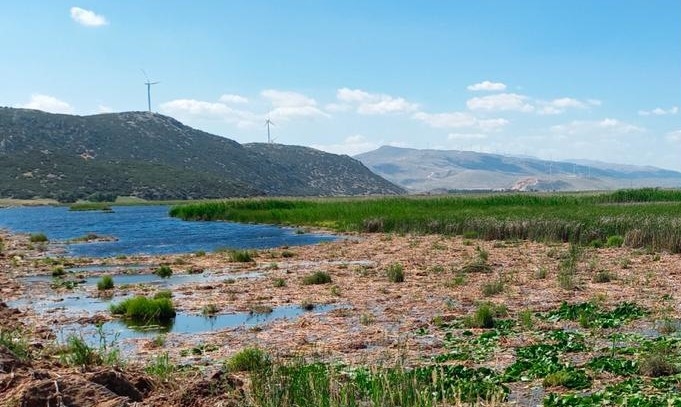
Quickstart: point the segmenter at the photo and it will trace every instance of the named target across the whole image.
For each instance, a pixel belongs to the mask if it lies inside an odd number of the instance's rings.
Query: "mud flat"
[[[436,362],[472,370],[488,369],[498,376],[496,400],[441,399],[436,405],[482,404],[487,405],[549,405],[567,394],[594,394],[634,376],[639,382],[641,397],[667,397],[665,388],[655,387],[644,367],[647,345],[662,338],[670,343],[670,362],[681,367],[676,333],[679,317],[680,255],[625,248],[576,248],[566,244],[547,244],[524,241],[486,241],[436,235],[356,234],[353,238],[307,246],[250,251],[251,261],[236,262],[225,252],[198,254],[124,257],[104,259],[70,259],[50,256],[47,249],[30,243],[27,236],[5,234],[0,267],[1,299],[11,305],[0,308],[3,332],[21,332],[31,357],[22,359],[0,345],[0,405],[46,405],[46,400],[70,396],[73,405],[150,405],[259,405],[249,396],[251,376],[224,369],[226,361],[245,348],[260,348],[277,361],[300,359],[351,366],[414,367]],[[118,332],[140,332],[121,323],[108,310],[108,304],[135,295],[151,296],[162,290],[170,290],[178,315],[206,319],[249,314],[253,323],[241,321],[211,329],[153,331],[133,336]],[[76,367],[59,356],[65,345],[64,330],[89,336],[99,323],[112,330],[103,332],[108,349],[119,349],[119,363]],[[631,361],[636,367],[625,373],[596,366],[598,357]],[[152,277],[124,282],[127,275],[148,276],[162,263],[170,266],[174,275],[158,284]],[[50,281],[55,267],[76,268],[63,278],[85,281],[70,287]],[[147,369],[162,357],[175,368],[173,376],[164,376]],[[93,280],[104,274],[113,274],[114,288],[102,293]],[[550,346],[533,360],[524,360],[520,350],[542,344]],[[327,273],[330,283],[307,284],[305,278],[317,272]],[[487,306],[492,319],[489,325],[476,320],[482,306]],[[265,318],[279,310],[296,311],[281,318]],[[573,382],[547,379],[559,373],[574,378]],[[95,305],[82,309],[68,304],[82,300]],[[140,266],[128,274],[121,272],[130,264]],[[672,370],[664,377],[674,377],[680,370]],[[535,361],[549,367],[541,371]],[[628,352],[638,346],[640,353]]]

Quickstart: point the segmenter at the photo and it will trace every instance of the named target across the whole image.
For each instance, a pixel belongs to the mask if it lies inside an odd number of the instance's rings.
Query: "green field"
[[[169,214],[187,220],[222,220],[238,222],[305,226],[329,228],[341,232],[375,232],[460,235],[492,240],[526,239],[537,241],[558,241],[597,245],[605,244],[609,236],[622,235],[627,246],[681,252],[681,190],[638,189],[594,194],[551,194],[505,193],[471,196],[397,197],[354,199],[255,199],[208,202],[174,206]]]

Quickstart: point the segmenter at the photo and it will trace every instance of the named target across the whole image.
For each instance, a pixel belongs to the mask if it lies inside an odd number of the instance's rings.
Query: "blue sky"
[[[143,70],[160,83],[152,88],[152,109],[197,128],[242,142],[266,141],[265,118],[273,120],[272,134],[278,143],[303,145],[351,155],[388,145],[422,148],[459,149],[556,159],[576,158],[646,165],[681,170],[681,6],[680,0],[354,1],[108,1],[3,1],[0,5],[0,105],[83,115],[147,109]]]

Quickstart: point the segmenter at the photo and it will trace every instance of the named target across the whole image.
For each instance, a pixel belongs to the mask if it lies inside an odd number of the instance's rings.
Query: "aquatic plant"
[[[99,291],[108,290],[114,288],[114,281],[112,276],[108,275],[103,275],[97,283],[97,287]]]
[[[681,211],[681,191],[642,189],[599,194],[531,194],[527,193],[434,197],[393,197],[362,199],[320,199],[316,200],[252,199],[190,204],[172,207],[170,214],[187,220],[223,220],[322,227],[332,228],[339,231],[356,231],[393,233],[432,233],[474,236],[487,240],[522,240],[574,242],[586,245],[596,240],[604,241],[610,236],[618,235],[624,237],[624,244],[631,247],[650,247],[654,250],[681,252],[681,220],[673,214]]]
[[[110,310],[112,314],[119,315],[131,320],[144,323],[159,322],[167,321],[175,316],[176,312],[171,299],[167,298],[148,298],[144,296],[135,296],[124,300],[120,303],[111,305]]]
[[[165,264],[160,266],[153,272],[158,276],[164,278],[169,278],[173,273],[173,272],[170,266]]]
[[[43,233],[31,233],[29,236],[29,241],[32,243],[39,243],[48,242],[49,240],[47,236]]]

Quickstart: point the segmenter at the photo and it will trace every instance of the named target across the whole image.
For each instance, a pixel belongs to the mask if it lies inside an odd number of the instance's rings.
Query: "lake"
[[[118,241],[69,244],[66,248],[68,255],[86,257],[110,257],[118,255],[186,253],[200,251],[210,251],[226,247],[237,249],[256,249],[313,244],[325,241],[335,240],[337,236],[314,233],[299,233],[296,229],[267,225],[244,224],[216,221],[206,222],[184,221],[168,216],[169,206],[151,205],[149,206],[114,206],[112,212],[100,211],[69,211],[68,207],[49,206],[31,207],[13,207],[0,209],[0,227],[13,232],[36,233],[45,233],[51,241],[65,241],[93,233],[98,235],[115,237]]]

